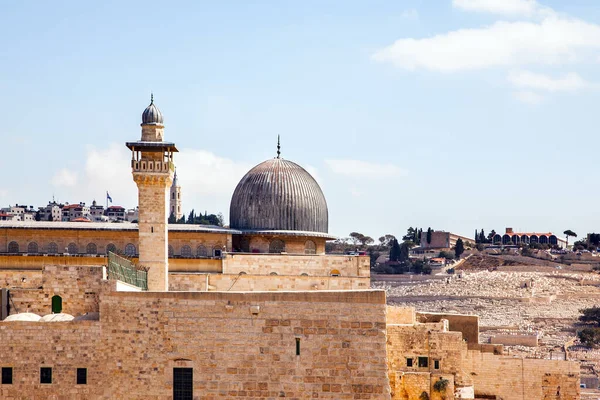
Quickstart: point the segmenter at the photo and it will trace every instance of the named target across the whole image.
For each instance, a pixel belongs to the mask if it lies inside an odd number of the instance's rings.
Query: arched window
[[[48,254],[57,254],[58,252],[58,247],[56,243],[54,242],[52,242],[48,244],[48,248],[47,250]]]
[[[335,277],[340,276],[340,271],[336,269],[333,269],[332,271],[331,269],[330,276]]]
[[[8,252],[11,253],[19,253],[19,246],[17,242],[13,241],[8,244]]]
[[[51,300],[52,313],[57,314],[57,313],[61,313],[62,309],[62,298],[58,295],[54,295]]]
[[[169,257],[173,257],[174,255],[174,249],[170,244],[168,247],[168,255]]]
[[[540,235],[539,239],[539,243],[542,244],[548,244],[548,237],[545,235]]]
[[[199,257],[207,257],[208,255],[206,247],[202,245],[200,245],[197,247],[196,256]]]
[[[38,244],[35,242],[31,242],[28,244],[28,248],[27,252],[30,254],[33,254],[38,253]]]
[[[539,242],[538,237],[537,235],[531,235],[530,238],[530,243],[537,243]]]
[[[114,244],[110,243],[106,246],[106,254],[110,253],[108,252],[115,253],[117,252],[116,246]]]
[[[301,276],[310,276],[306,273],[301,273]]]
[[[511,237],[509,235],[505,234],[504,236],[503,234],[502,240],[502,244],[507,244],[511,241]]]
[[[181,255],[182,257],[191,258],[192,256],[192,251],[190,246],[186,245],[183,245],[181,249]]]
[[[272,272],[268,275],[272,276],[276,276],[279,275],[275,272]]]
[[[129,257],[132,257],[136,255],[136,247],[132,243],[128,243],[125,247],[125,255]]]
[[[67,249],[69,254],[78,254],[78,248],[76,244],[74,243],[70,243]]]
[[[305,254],[316,254],[316,246],[315,242],[311,240],[307,240],[305,243]]]
[[[548,243],[551,245],[556,245],[558,244],[557,237],[554,235],[550,235],[548,239]]]
[[[278,239],[275,239],[270,242],[269,249],[269,253],[280,253],[285,251],[285,244],[282,240]]]
[[[250,252],[250,239],[247,237],[242,237],[239,242],[239,250],[242,252]]]
[[[86,254],[97,254],[97,248],[96,244],[92,243],[89,243],[86,248]]]

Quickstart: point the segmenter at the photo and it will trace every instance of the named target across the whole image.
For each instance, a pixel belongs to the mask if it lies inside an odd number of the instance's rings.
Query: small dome
[[[41,316],[40,322],[59,322],[70,321],[74,319],[72,315],[64,313],[58,313],[54,314],[48,314],[42,317]]]
[[[145,109],[142,115],[142,124],[163,124],[163,116],[159,109],[154,105],[153,100],[153,95],[151,95],[151,102],[149,106]]]
[[[15,321],[36,322],[40,321],[41,317],[39,315],[32,313],[27,312],[25,313],[20,313],[11,315],[4,319],[5,322]]]
[[[280,158],[275,158],[267,160],[251,169],[241,180],[237,186],[232,197],[230,208],[230,227],[236,229],[261,230],[279,230],[317,232],[328,233],[328,212],[326,200],[317,182],[307,171],[297,164]]]

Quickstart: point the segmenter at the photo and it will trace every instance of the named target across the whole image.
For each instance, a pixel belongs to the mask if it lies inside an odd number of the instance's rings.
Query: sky
[[[0,205],[23,204],[42,206],[53,198],[62,202],[105,202],[108,190],[115,204],[130,208],[137,206],[137,190],[131,176],[129,151],[123,143],[140,139],[141,115],[152,93],[165,118],[165,140],[174,141],[180,151],[175,158],[185,211],[222,212],[228,222],[230,198],[238,181],[253,166],[276,155],[277,135],[281,135],[282,157],[302,165],[319,181],[329,206],[329,233],[343,237],[354,231],[377,238],[385,234],[402,235],[410,225],[472,236],[475,229],[562,232],[570,228],[581,236],[600,229],[597,154],[600,142],[597,126],[600,85],[600,8],[595,0],[546,1],[522,0],[426,0],[183,1],[147,1],[109,1],[3,2],[0,6],[0,137],[2,143]]]

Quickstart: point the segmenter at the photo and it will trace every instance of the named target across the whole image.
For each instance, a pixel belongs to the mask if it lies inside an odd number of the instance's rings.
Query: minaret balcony
[[[142,160],[131,160],[132,172],[162,173],[167,173],[174,172],[175,168],[174,163],[170,161],[164,161]]]

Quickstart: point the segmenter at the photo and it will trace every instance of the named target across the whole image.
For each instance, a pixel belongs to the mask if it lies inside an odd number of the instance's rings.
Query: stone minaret
[[[140,141],[126,143],[127,147],[132,150],[132,158],[131,162],[133,178],[138,187],[139,223],[139,264],[148,268],[148,289],[152,291],[168,291],[168,285],[168,201],[169,189],[173,180],[174,174],[173,153],[178,151],[173,143],[163,141],[164,127],[162,114],[154,104],[152,96],[150,105],[145,109],[142,115],[142,135]]]
[[[178,221],[183,215],[181,205],[181,187],[178,182],[176,169],[175,171],[174,178],[170,190],[170,214],[173,214]]]

